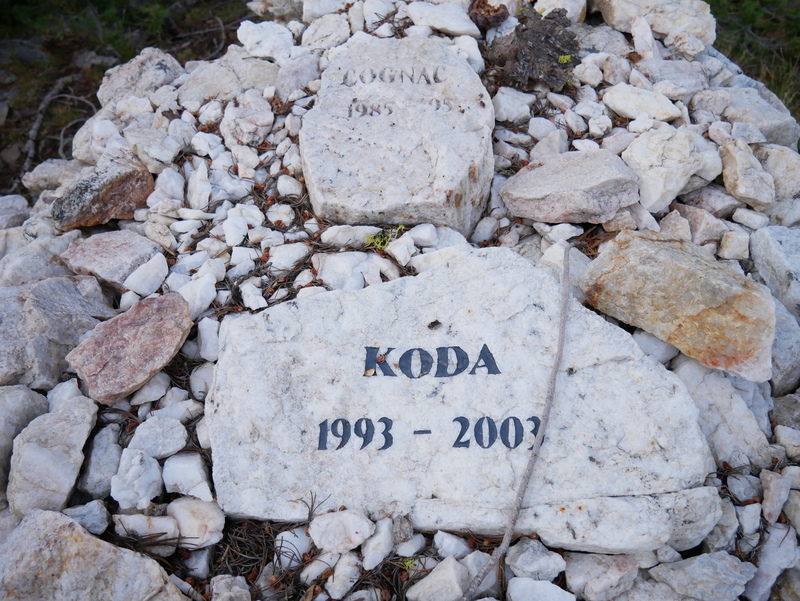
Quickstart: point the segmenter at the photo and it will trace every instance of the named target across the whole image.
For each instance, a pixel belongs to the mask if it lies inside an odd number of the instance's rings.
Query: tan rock
[[[580,284],[590,303],[599,310],[615,318],[643,329],[671,344],[708,367],[729,371],[751,381],[760,382],[768,380],[771,374],[771,349],[775,333],[775,312],[773,300],[767,288],[752,281],[709,258],[694,245],[677,241],[653,232],[624,232],[608,243],[605,251],[590,264],[581,278]]]
[[[187,601],[155,561],[140,554],[105,542],[87,532],[77,522],[58,512],[33,510],[9,536],[5,545],[0,548],[0,598],[18,601],[40,601],[46,599],[65,601],[82,601],[92,599],[111,601]]]
[[[99,161],[97,167],[86,176],[78,179],[61,197],[53,201],[52,212],[55,225],[62,230],[68,230],[106,223],[113,219],[132,219],[135,209],[146,206],[146,199],[154,189],[153,178],[143,163],[138,159],[130,155],[116,155],[107,152]]]
[[[88,387],[90,397],[99,402],[108,404],[137,390],[166,365],[176,354],[185,340],[193,324],[189,316],[189,306],[180,294],[172,293],[161,297],[145,299],[137,303],[126,312],[97,326],[85,340],[68,354],[66,359]]]
[[[775,201],[776,195],[773,177],[763,169],[749,145],[739,139],[721,146],[719,151],[723,166],[723,181],[728,192],[738,200],[757,210],[761,210]]]

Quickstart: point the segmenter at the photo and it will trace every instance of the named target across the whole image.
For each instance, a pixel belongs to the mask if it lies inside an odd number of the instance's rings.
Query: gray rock
[[[130,441],[127,448],[132,449],[140,449],[154,459],[162,459],[175,454],[185,446],[188,439],[188,434],[185,427],[177,419],[155,415],[142,423],[136,429],[133,437]]]
[[[688,193],[684,194],[679,197],[684,204],[706,210],[716,217],[723,219],[730,218],[737,209],[745,206],[745,204],[734,197],[723,187],[716,184],[710,184],[710,185]]]
[[[423,38],[379,39],[358,32],[337,52],[322,77],[322,85],[315,107],[304,115],[300,138],[300,152],[310,200],[318,217],[349,223],[423,223],[446,224],[467,235],[480,218],[493,174],[491,132],[494,126],[494,113],[489,96],[472,67],[439,42]]]
[[[92,440],[87,458],[84,465],[83,472],[77,484],[77,488],[98,500],[109,495],[111,490],[111,478],[117,473],[123,448],[118,443],[121,425],[115,424],[109,424],[96,433]]]
[[[115,315],[115,311],[106,305],[97,280],[84,276],[54,277],[30,285],[0,287],[0,385],[23,384],[36,389],[50,389],[58,383],[61,373],[68,366],[64,356],[78,343],[81,336],[97,324],[99,319],[107,319]]]
[[[159,49],[153,48],[144,48],[138,56],[126,63],[108,70],[105,75],[98,91],[97,96],[102,106],[133,96],[144,97],[162,86],[170,83],[183,73],[184,69],[175,58]]]
[[[31,241],[0,259],[0,286],[14,286],[48,278],[73,275],[72,270],[67,267],[59,257],[60,253],[64,252],[72,242],[80,238],[80,232],[70,232],[61,236],[43,236]]]
[[[635,68],[648,77],[651,82],[655,83],[663,81],[671,82],[686,90],[686,95],[681,99],[684,103],[688,103],[693,95],[698,91],[708,87],[707,77],[704,68],[699,62],[673,58],[672,60],[663,60],[659,57],[638,61]]]
[[[103,533],[108,527],[111,517],[103,502],[99,500],[94,500],[89,503],[84,505],[66,508],[61,512],[75,520],[90,533],[98,535]]]
[[[758,127],[769,143],[792,147],[800,137],[800,126],[788,111],[782,110],[763,98],[755,88],[726,87],[701,90],[695,94],[691,102],[693,111],[706,110],[732,123],[739,122],[750,123]]]
[[[756,567],[749,563],[742,562],[725,552],[705,554],[682,561],[659,565],[649,570],[649,575],[657,581],[669,585],[675,592],[690,597],[703,599],[707,601],[734,601],[744,592],[746,584],[756,572]]]
[[[620,208],[633,204],[638,201],[638,177],[619,157],[606,150],[571,152],[543,157],[537,161],[530,164],[508,179],[502,186],[500,194],[503,201],[513,215],[547,223],[600,223],[611,220]]]
[[[629,590],[616,597],[613,601],[693,601],[694,598],[685,596],[677,593],[669,586],[660,582],[649,580],[641,576],[637,576],[633,584]]]
[[[5,196],[0,196],[0,229],[4,229],[19,226],[28,218],[31,209],[25,197],[18,195],[7,195]]]
[[[506,566],[510,568],[515,576],[531,578],[535,580],[545,580],[552,581],[565,569],[566,563],[559,554],[549,551],[540,541],[524,538],[517,543],[510,547],[505,559]]]
[[[112,601],[187,601],[155,561],[140,554],[103,541],[85,531],[77,522],[62,514],[48,511],[32,511],[8,538],[5,546],[0,547],[0,597],[17,601],[41,601],[45,599],[57,599],[61,601],[83,601],[87,599],[101,599]]]
[[[40,193],[46,190],[53,190],[73,180],[87,164],[77,160],[53,159],[48,159],[37,165],[32,171],[25,174],[22,178],[22,183],[34,197],[38,197]]]
[[[276,79],[276,92],[279,98],[282,102],[286,102],[291,94],[296,91],[307,87],[310,82],[319,78],[320,74],[319,63],[319,57],[314,54],[306,55],[287,60],[282,63]]]
[[[770,597],[773,584],[785,569],[795,566],[798,548],[797,535],[793,527],[783,524],[772,524],[767,531],[767,537],[758,553],[758,568],[754,577],[747,583],[745,594],[750,601],[767,601]]]
[[[750,244],[751,256],[759,275],[775,296],[796,319],[800,320],[800,230],[781,226],[769,226],[758,230],[751,235]]]
[[[796,429],[800,430],[800,395],[796,394],[790,394],[782,397],[776,397],[774,400],[774,408],[772,412],[772,419],[779,424]]]
[[[65,264],[76,273],[84,275],[93,275],[124,292],[123,282],[133,271],[161,250],[159,246],[146,238],[128,230],[120,230],[97,234],[83,240],[77,240],[71,244],[67,250],[60,255]]]
[[[616,556],[593,554],[567,553],[564,557],[566,561],[566,576],[568,589],[578,596],[589,601],[608,601],[631,588],[634,580],[638,574],[638,562],[633,556],[627,555]]]
[[[727,499],[722,499],[722,516],[714,528],[702,543],[703,552],[708,553],[712,553],[718,551],[724,551],[728,552],[734,550],[735,539],[739,524],[733,504]]]
[[[772,396],[777,397],[794,392],[800,383],[800,324],[788,311],[782,303],[776,299],[775,303],[776,311],[776,334],[772,349],[772,377],[770,381],[772,388]]]
[[[97,407],[94,402],[84,397],[74,397],[65,401],[55,410],[35,418],[14,440],[7,494],[9,505],[12,511],[21,517],[26,515],[34,509],[61,510],[65,507],[74,487],[84,458],[83,447],[95,421]]]
[[[218,60],[204,63],[191,72],[178,91],[178,103],[191,112],[196,112],[210,100],[228,101],[234,98],[242,92],[252,88],[262,89],[275,84],[279,69],[277,65],[265,59],[250,56],[241,46],[230,45],[225,55]]]
[[[522,407],[514,390],[524,386],[526,399],[542,399],[555,341],[557,294],[553,277],[510,250],[453,248],[424,255],[430,263],[421,275],[354,291],[336,291],[276,306],[258,314],[223,319],[215,383],[205,403],[214,458],[213,476],[220,505],[228,515],[291,521],[306,514],[290,500],[303,497],[325,480],[331,504],[367,512],[407,512],[418,529],[501,531],[513,496],[515,475],[520,473],[541,401]],[[700,486],[713,467],[705,442],[696,424],[696,409],[682,387],[663,367],[646,358],[630,336],[572,302],[568,323],[569,341],[562,370],[567,374],[555,402],[553,420],[517,529],[537,531],[545,544],[583,550],[635,551],[655,549],[667,542],[680,550],[700,543],[719,518],[717,491]],[[484,401],[488,394],[495,400],[491,414],[485,416]],[[608,438],[627,440],[623,447],[606,445]],[[344,445],[344,419],[349,420],[350,440]],[[507,292],[508,281],[520,282],[512,294]],[[336,400],[347,398],[349,407],[345,413]],[[266,398],[253,390],[271,391]],[[294,470],[299,460],[308,467]],[[380,481],[381,486],[359,484]]]
[[[0,505],[4,505],[6,498],[6,486],[8,482],[8,474],[14,438],[35,418],[47,412],[48,408],[47,399],[24,386],[9,386],[0,388]]]

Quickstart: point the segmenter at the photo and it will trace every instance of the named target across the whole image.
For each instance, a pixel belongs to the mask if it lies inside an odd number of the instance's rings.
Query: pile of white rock
[[[498,88],[484,108],[494,110],[491,189],[477,213],[468,202],[449,225],[416,217],[405,205],[356,216],[336,225],[323,200],[325,183],[308,177],[300,130],[351,39],[434,39],[477,74],[486,70],[480,45],[514,32],[515,16],[485,34],[469,19],[465,3],[383,0],[286,0],[282,3],[250,2],[255,12],[271,11],[283,21],[245,22],[222,59],[181,64],[152,48],[107,73],[97,95],[102,106],[73,139],[73,160],[48,160],[22,180],[36,203],[17,196],[0,198],[0,501],[0,596],[8,599],[197,599],[187,579],[204,583],[212,574],[213,547],[222,540],[226,517],[215,501],[204,401],[213,383],[221,316],[336,290],[355,290],[410,275],[425,254],[464,244],[509,246],[541,268],[560,268],[564,246],[571,241],[601,252],[595,260],[575,249],[570,252],[575,297],[630,327],[643,351],[680,377],[698,407],[699,422],[720,470],[707,480],[722,496],[722,517],[694,553],[682,555],[668,546],[628,556],[549,550],[532,535],[512,545],[502,578],[489,577],[478,591],[484,599],[621,601],[701,599],[731,601],[743,594],[751,601],[800,598],[800,465],[800,248],[800,127],[776,96],[714,49],[714,19],[700,0],[594,0],[605,24],[587,26],[585,0],[537,0],[540,13],[564,7],[581,50],[570,93]],[[290,528],[275,539],[276,555],[255,578],[217,574],[207,587],[213,601],[282,598],[281,575],[289,569],[308,599],[380,600],[390,598],[365,577],[388,559],[408,573],[410,601],[457,600],[489,556],[457,534],[416,534],[403,516],[368,516],[345,510],[316,516],[308,527]],[[182,549],[183,572],[168,575],[151,558],[102,540],[99,535],[169,558]]]

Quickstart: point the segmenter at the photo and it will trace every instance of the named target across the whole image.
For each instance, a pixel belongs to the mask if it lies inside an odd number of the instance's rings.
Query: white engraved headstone
[[[381,39],[358,33],[336,51],[322,77],[322,84],[315,107],[304,116],[300,137],[300,152],[308,193],[317,216],[349,224],[376,223],[431,223],[448,225],[468,235],[482,214],[493,174],[492,135],[495,113],[488,93],[468,63],[439,41],[421,38]]]
[[[419,274],[357,291],[337,291],[279,305],[258,314],[225,317],[222,323],[215,383],[206,407],[214,457],[213,474],[219,503],[228,515],[285,521],[306,520],[311,494],[327,508],[343,506],[379,516],[408,513],[416,528],[498,533],[504,528],[544,405],[545,392],[557,341],[559,287],[552,275],[505,248],[471,249],[445,249],[427,257],[438,264]],[[697,420],[698,411],[680,380],[644,354],[630,336],[572,300],[569,305],[566,344],[551,420],[517,528],[519,532],[537,532],[545,543],[562,548],[600,552],[634,552],[669,544],[680,550],[694,546],[714,527],[720,513],[717,489],[702,486],[714,464]]]

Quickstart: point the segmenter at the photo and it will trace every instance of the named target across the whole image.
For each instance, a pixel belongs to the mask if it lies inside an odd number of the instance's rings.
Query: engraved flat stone
[[[481,216],[493,174],[491,135],[495,123],[491,98],[468,63],[438,41],[418,38],[380,39],[359,33],[335,53],[323,76],[316,106],[304,116],[299,140],[304,175],[312,205],[319,217],[350,224],[401,223],[424,223],[445,224],[467,235]]]
[[[206,412],[214,456],[213,476],[219,504],[228,516],[301,522],[309,511],[300,499],[327,499],[321,510],[343,506],[378,516],[409,513],[415,528],[498,533],[504,528],[542,409],[557,338],[558,284],[550,274],[507,249],[466,249],[462,247],[426,254],[428,267],[419,275],[355,291],[336,291],[278,305],[258,314],[225,317],[221,325],[219,361]],[[680,380],[643,354],[629,334],[571,300],[566,345],[551,421],[517,528],[520,532],[536,531],[547,545],[584,551],[633,552],[669,544],[680,550],[697,545],[716,523],[720,513],[717,489],[703,487],[704,478],[715,466],[697,422],[698,411]]]

